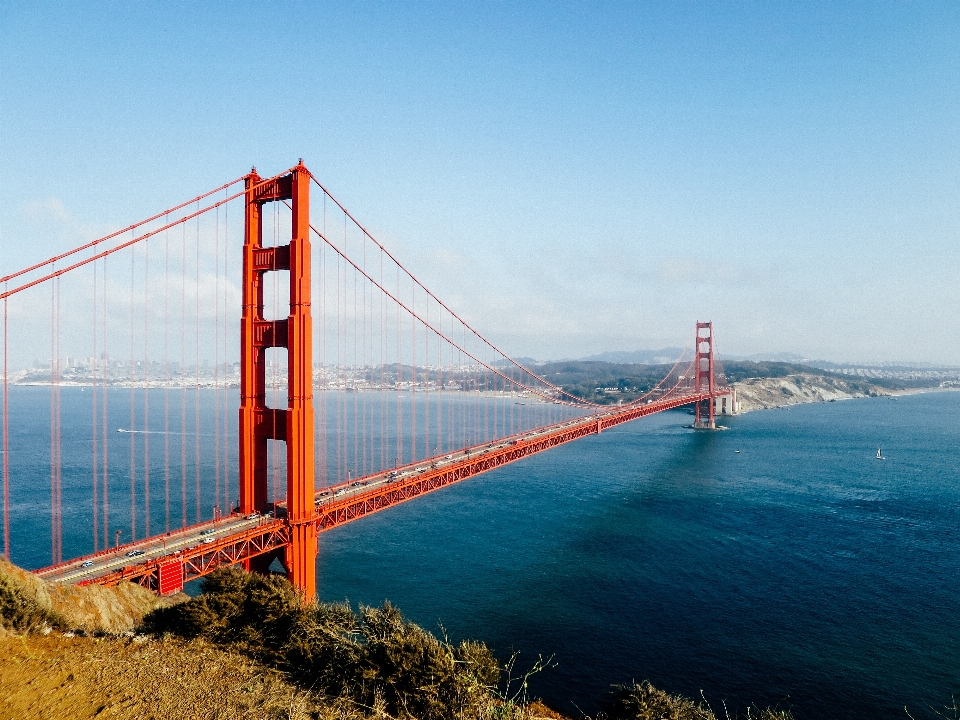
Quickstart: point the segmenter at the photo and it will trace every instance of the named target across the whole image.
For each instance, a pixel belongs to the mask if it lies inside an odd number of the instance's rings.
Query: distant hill
[[[524,356],[512,358],[512,360],[525,367],[541,364],[536,359]],[[491,362],[492,367],[508,367],[514,365],[510,360],[502,359]]]
[[[897,390],[960,386],[960,375],[957,371],[947,372],[906,372],[881,371],[853,373],[841,370],[826,370],[802,364],[773,361],[761,362],[727,359],[720,361],[729,383],[768,379],[781,380],[791,376],[804,376],[806,385],[818,383],[828,390],[832,388],[851,397],[875,394]],[[596,360],[572,360],[542,363],[537,368],[538,374],[575,396],[600,404],[617,404],[631,402],[650,390],[670,371],[677,357],[673,357],[668,362],[654,363],[618,363]]]
[[[649,365],[673,363],[678,359],[683,351],[683,348],[665,348],[657,350],[615,351],[609,351],[583,358],[581,360],[613,363],[618,364],[644,364]]]

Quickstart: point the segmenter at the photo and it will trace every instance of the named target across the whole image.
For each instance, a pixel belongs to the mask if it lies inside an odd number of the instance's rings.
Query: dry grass
[[[99,638],[65,637],[55,634],[18,636],[10,634],[0,637],[0,651],[6,660],[0,666],[0,719],[50,718],[59,720],[179,718],[229,720],[262,720],[322,718],[330,720],[360,715],[340,707],[320,707],[312,697],[287,683],[279,673],[261,667],[234,653],[226,652],[202,641],[187,642],[172,638],[142,642],[140,638]]]
[[[177,601],[159,598],[148,590],[132,583],[124,583],[110,588],[93,585],[81,587],[46,582],[0,557],[0,614],[6,625],[21,630],[35,629],[45,625],[90,633],[118,634],[134,629],[148,612]]]

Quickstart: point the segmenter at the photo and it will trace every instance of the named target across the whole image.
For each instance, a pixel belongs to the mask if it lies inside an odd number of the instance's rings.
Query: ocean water
[[[453,639],[483,639],[504,660],[519,651],[516,668],[528,668],[542,655],[553,666],[531,678],[531,693],[569,714],[593,713],[610,684],[647,679],[667,691],[707,699],[722,718],[724,706],[741,714],[750,703],[792,708],[798,718],[881,718],[930,717],[960,693],[960,619],[957,584],[960,567],[960,393],[946,392],[799,406],[723,419],[729,430],[711,433],[687,430],[688,414],[673,411],[632,422],[495,471],[321,535],[318,569],[320,599],[377,605],[388,598],[413,621]],[[236,495],[222,480],[235,481],[235,407],[211,393],[190,399],[181,428],[178,391],[172,394],[170,419],[163,419],[164,391],[150,391],[150,431],[168,427],[169,436],[117,434],[114,427],[129,428],[130,391],[115,388],[110,393],[110,542],[116,528],[130,533],[129,457],[151,453],[151,531],[166,527],[166,467],[170,465],[171,527],[180,526],[181,456],[186,463],[187,517],[207,516],[218,499],[211,481],[219,474],[223,507]],[[49,388],[11,388],[11,559],[29,568],[50,563]],[[92,550],[90,491],[90,393],[66,387],[62,391],[64,556]],[[357,427],[348,411],[357,399],[338,403],[330,396],[324,413],[329,423]],[[139,535],[145,531],[143,470],[135,477]],[[135,427],[145,428],[143,396],[136,396]],[[223,431],[220,456],[210,426],[218,418]],[[196,454],[196,412],[200,412],[201,452]],[[340,450],[361,457],[348,436]],[[327,467],[336,468],[336,447],[329,446]],[[198,467],[202,478],[199,502],[194,489]],[[873,458],[880,445],[888,460]],[[180,431],[190,437],[182,449]]]
[[[60,414],[54,411],[50,386],[12,386],[8,387],[8,457],[11,560],[24,567],[37,568],[56,563],[51,505],[53,477],[51,419],[60,417],[60,434],[63,559],[76,557],[122,543],[210,519],[236,505],[238,462],[238,392],[224,388],[97,388],[65,385],[59,389]],[[566,406],[533,402],[510,395],[490,395],[454,392],[316,392],[315,477],[318,488],[366,475],[583,414]],[[285,497],[285,443],[268,442],[268,493],[272,500]],[[284,405],[287,398],[271,392],[272,408]],[[104,469],[107,478],[104,504]]]
[[[880,718],[931,717],[960,693],[960,618],[957,587],[960,552],[960,393],[930,393],[890,399],[866,399],[757,412],[726,420],[727,432],[686,431],[687,416],[677,411],[642,419],[493,472],[321,536],[319,566],[320,598],[376,605],[388,598],[412,620],[452,638],[482,638],[504,659],[519,650],[517,668],[528,667],[540,656],[551,657],[553,667],[531,678],[531,691],[562,711],[593,713],[610,684],[646,679],[671,692],[706,698],[717,711],[744,712],[747,705],[790,707],[798,718]],[[888,460],[874,459],[880,445]]]

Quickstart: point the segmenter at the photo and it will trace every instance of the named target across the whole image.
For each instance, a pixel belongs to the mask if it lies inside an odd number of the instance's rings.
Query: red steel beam
[[[176,560],[180,562],[184,570],[184,582],[195,579],[211,573],[219,567],[240,563],[255,557],[286,547],[290,544],[290,529],[286,522],[279,520],[271,520],[229,536],[219,538],[211,543],[199,542],[196,546],[123,568],[101,576],[80,581],[78,585],[100,584],[106,586],[113,586],[125,581],[132,581],[157,592],[160,565]]]

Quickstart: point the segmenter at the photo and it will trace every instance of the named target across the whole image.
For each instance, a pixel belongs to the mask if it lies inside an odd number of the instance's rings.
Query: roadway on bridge
[[[256,516],[241,517],[232,515],[196,525],[164,535],[126,544],[114,550],[79,558],[70,562],[36,571],[37,575],[46,580],[58,582],[79,583],[105,575],[125,567],[129,567],[194,549],[202,545],[211,545],[220,539],[228,537],[246,529],[256,527],[262,522],[271,518]]]

